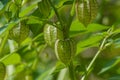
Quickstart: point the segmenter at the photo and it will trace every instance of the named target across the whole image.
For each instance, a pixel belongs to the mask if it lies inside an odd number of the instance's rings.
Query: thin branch
[[[2,56],[3,49],[6,43],[8,38],[9,32],[6,32],[5,36],[2,41],[1,43],[0,50],[0,56]]]
[[[95,61],[98,57],[101,52],[104,48],[104,46],[106,42],[106,41],[108,38],[108,37],[112,35],[111,33],[112,29],[111,27],[108,31],[108,35],[106,35],[101,44],[99,48],[99,49],[94,57],[88,66],[86,70],[87,74],[82,77],[81,80],[85,80],[86,77],[88,73],[93,65]]]
[[[63,28],[63,25],[58,12],[54,5],[51,1],[52,0],[49,0],[50,4],[54,10],[55,13],[57,17],[60,22],[60,24]]]
[[[72,60],[69,66],[68,65],[69,71],[69,73],[71,80],[76,80],[74,69],[73,63]]]

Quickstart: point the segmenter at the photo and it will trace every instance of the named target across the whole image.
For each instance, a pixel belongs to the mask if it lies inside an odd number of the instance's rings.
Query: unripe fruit
[[[12,39],[19,43],[20,43],[26,39],[28,37],[29,33],[29,26],[25,24],[27,23],[24,22],[20,22],[14,26],[9,32],[9,36],[11,40]]]
[[[47,44],[52,47],[54,47],[55,41],[58,39],[63,39],[63,32],[54,26],[49,24],[46,24],[44,27],[44,39]]]
[[[55,52],[57,57],[60,61],[66,65],[68,65],[71,61],[74,56],[74,55],[76,51],[76,46],[73,40],[72,39],[68,39],[62,40],[58,39],[55,44]]]
[[[96,18],[98,10],[98,4],[96,0],[89,0],[90,9],[91,13],[91,21],[89,22],[91,22]]]
[[[76,3],[76,12],[78,20],[84,24],[86,26],[90,23],[95,19],[97,15],[98,7],[96,0],[77,0]]]

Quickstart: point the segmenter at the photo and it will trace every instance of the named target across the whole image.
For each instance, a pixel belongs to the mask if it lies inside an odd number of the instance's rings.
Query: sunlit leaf
[[[82,23],[80,23],[77,19],[73,21],[70,28],[70,31],[81,31],[86,30],[86,29]]]
[[[13,71],[13,75],[21,72],[25,69],[25,64],[20,64],[22,65],[17,66],[14,72]]]
[[[61,70],[58,76],[58,79],[56,80],[70,80],[68,72],[68,68],[65,68]]]
[[[36,8],[37,6],[37,4],[33,4],[27,7],[27,8],[23,10],[19,13],[19,17],[23,17],[27,15],[32,12],[32,10]]]
[[[69,33],[71,37],[74,36],[76,36],[82,33],[85,33],[86,31],[86,29],[83,24],[81,24],[77,19],[73,21],[70,28],[70,33]]]
[[[15,53],[10,53],[12,54],[9,54],[0,59],[1,63],[2,62],[6,65],[17,64],[21,62],[21,58],[19,54]]]
[[[90,32],[94,32],[103,30],[107,30],[109,27],[110,26],[106,26],[99,24],[91,23],[93,24],[89,24],[87,27],[87,31]]]

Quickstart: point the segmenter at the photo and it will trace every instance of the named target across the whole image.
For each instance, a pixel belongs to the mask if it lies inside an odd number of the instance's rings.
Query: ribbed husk
[[[54,26],[49,24],[46,24],[44,27],[44,39],[47,44],[52,47],[54,47],[55,41],[58,39],[63,39],[63,32]]]
[[[76,45],[75,45],[73,40],[72,39],[68,39],[62,40],[58,39],[55,44],[55,52],[58,59],[59,60],[66,65],[68,65],[74,56],[76,51]]]
[[[78,20],[86,26],[90,23],[96,18],[98,10],[98,5],[96,1],[97,0],[77,0],[76,3],[76,12]]]

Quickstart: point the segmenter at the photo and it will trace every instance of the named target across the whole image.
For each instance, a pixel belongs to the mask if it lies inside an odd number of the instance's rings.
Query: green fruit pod
[[[54,47],[55,41],[58,39],[63,39],[63,32],[54,26],[49,24],[46,24],[44,27],[44,39],[47,44],[52,47]]]
[[[9,36],[11,40],[12,39],[19,43],[20,43],[26,39],[28,37],[29,33],[29,27],[26,23],[25,25],[25,22],[20,22],[14,26],[9,32]]]
[[[5,80],[6,70],[5,65],[4,64],[0,62],[0,80]]]
[[[91,21],[89,22],[91,22],[96,18],[98,10],[98,4],[96,0],[89,0],[90,9],[91,13]]]
[[[55,52],[58,59],[59,60],[66,65],[70,65],[69,64],[74,56],[74,55],[76,52],[76,46],[73,40],[72,39],[68,39],[62,40],[58,39],[55,44]]]
[[[98,7],[96,0],[77,0],[76,3],[76,12],[78,20],[86,26],[90,23],[96,18],[98,10],[97,11]]]

